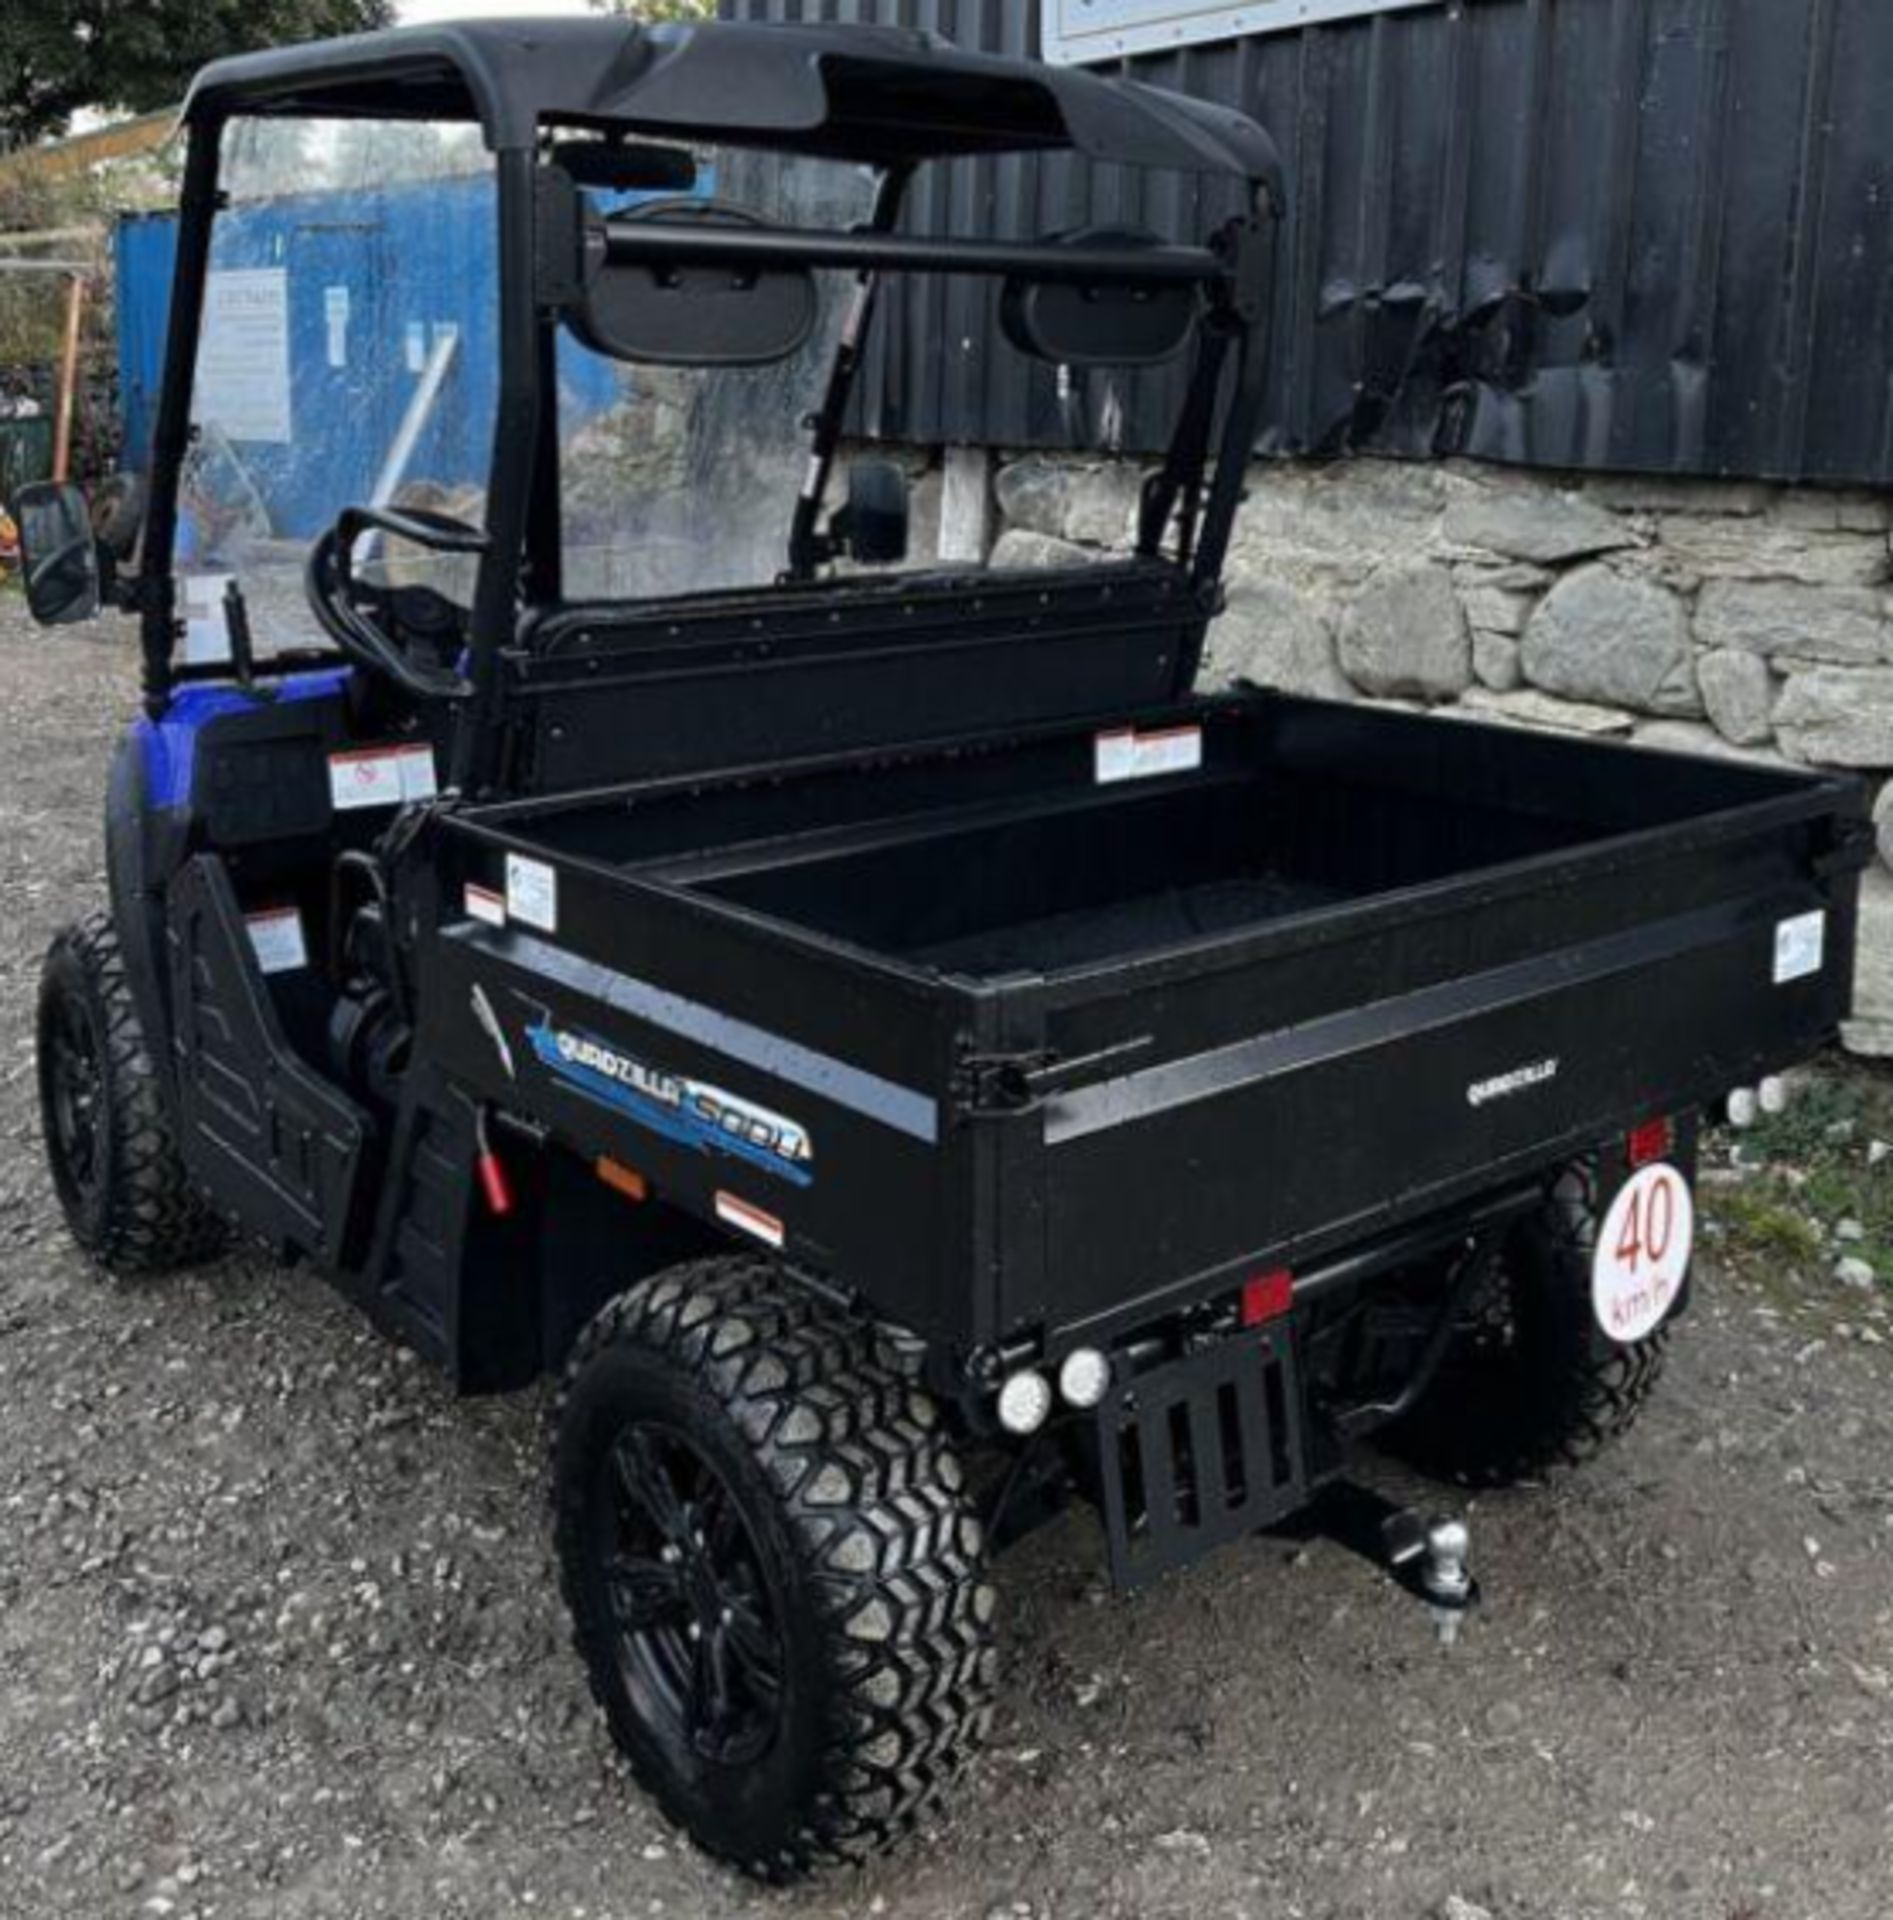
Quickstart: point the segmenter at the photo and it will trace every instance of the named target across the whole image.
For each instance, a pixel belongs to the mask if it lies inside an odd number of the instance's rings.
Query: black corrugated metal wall
[[[1287,163],[1292,201],[1283,234],[1267,452],[1477,456],[1543,466],[1893,482],[1893,0],[1444,0],[1439,4],[1129,61],[1135,77],[1242,105],[1271,129]],[[990,289],[958,280],[904,293],[870,371],[861,423],[869,433],[930,443],[1161,445],[1170,400],[1163,377],[1092,379],[1065,393],[994,338]],[[1054,159],[961,163],[926,185],[910,223],[1017,235],[1123,216],[1193,238],[1217,215],[1190,184]],[[1039,0],[721,0],[731,18],[878,22],[923,27],[988,51],[1037,54]]]

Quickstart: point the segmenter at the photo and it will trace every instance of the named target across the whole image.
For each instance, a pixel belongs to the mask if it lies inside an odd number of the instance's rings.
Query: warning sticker
[[[1598,1232],[1592,1261],[1593,1306],[1599,1325],[1612,1340],[1627,1345],[1647,1338],[1667,1316],[1680,1294],[1688,1272],[1693,1247],[1694,1205],[1688,1182],[1674,1166],[1658,1162],[1639,1169],[1619,1191]]]
[[[750,1235],[779,1250],[785,1245],[786,1237],[784,1225],[778,1218],[728,1192],[717,1191],[714,1203],[717,1217],[726,1224]]]
[[[332,806],[338,811],[397,805],[433,797],[438,792],[433,747],[424,743],[353,750],[330,755],[329,766]]]
[[[307,966],[307,948],[299,910],[293,906],[255,911],[245,916],[249,936],[260,968],[266,975],[296,970]]]
[[[1099,733],[1095,742],[1095,777],[1099,785],[1200,769],[1203,761],[1203,735],[1199,726],[1186,726],[1146,732],[1128,728]]]
[[[510,852],[506,858],[505,883],[505,911],[513,919],[547,933],[557,931],[558,912],[557,873],[548,863]]]
[[[504,927],[507,923],[506,901],[501,893],[476,883],[468,882],[464,888],[463,897],[464,911],[468,917],[493,927]]]
[[[1780,921],[1776,926],[1773,974],[1774,984],[1779,985],[1820,973],[1824,963],[1825,929],[1826,914],[1822,909]]]

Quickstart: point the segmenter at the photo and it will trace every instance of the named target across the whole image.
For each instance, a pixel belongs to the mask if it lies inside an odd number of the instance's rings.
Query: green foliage
[[[1829,1061],[1803,1083],[1787,1112],[1740,1133],[1711,1135],[1706,1158],[1713,1162],[1739,1150],[1744,1171],[1732,1181],[1727,1173],[1701,1191],[1705,1217],[1734,1267],[1785,1303],[1819,1302],[1830,1312],[1858,1306],[1861,1298],[1836,1290],[1829,1275],[1837,1259],[1853,1255],[1876,1269],[1882,1299],[1893,1279],[1893,1156],[1874,1157],[1874,1141],[1893,1144],[1893,1078],[1857,1064]],[[1834,1231],[1843,1219],[1858,1223],[1860,1238],[1843,1242]]]
[[[390,0],[0,0],[0,131],[0,152],[62,133],[81,109],[151,111],[180,100],[193,73],[208,61],[227,54],[387,25],[393,16]]]
[[[645,22],[714,20],[717,16],[717,0],[612,0],[606,9]]]

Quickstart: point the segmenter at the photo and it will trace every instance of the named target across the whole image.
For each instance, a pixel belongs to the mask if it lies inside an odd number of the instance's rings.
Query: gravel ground
[[[1867,1344],[1885,1309],[1821,1276],[1795,1297],[1707,1269],[1661,1400],[1632,1441],[1580,1483],[1481,1502],[1472,1518],[1487,1605],[1449,1654],[1416,1606],[1337,1546],[1250,1542],[1129,1603],[1105,1599],[1092,1523],[1072,1516],[1001,1565],[1006,1685],[993,1747],[941,1819],[893,1859],[786,1894],[754,1890],[706,1863],[662,1824],[618,1769],[566,1647],[542,1523],[541,1400],[464,1404],[374,1336],[315,1278],[244,1258],[145,1290],[105,1286],[67,1244],[42,1175],[29,1050],[33,982],[48,932],[102,894],[97,827],[109,741],[132,704],[132,653],[120,629],[38,637],[0,598],[0,706],[11,726],[0,791],[6,882],[0,961],[0,1915],[447,1916],[1276,1916],[1530,1920],[1881,1920],[1893,1907],[1893,1347]]]

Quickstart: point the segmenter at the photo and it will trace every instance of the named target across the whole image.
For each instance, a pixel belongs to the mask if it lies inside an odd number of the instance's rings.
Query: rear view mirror
[[[584,225],[582,289],[566,312],[567,322],[583,344],[604,356],[635,363],[699,367],[744,367],[771,364],[795,354],[808,340],[818,316],[819,298],[814,276],[806,267],[768,263],[765,253],[754,266],[692,265],[662,261],[615,263],[610,260],[609,223],[593,216]],[[713,201],[687,199],[649,202],[617,219],[655,228],[715,225],[762,229],[754,214]]]
[[[644,191],[687,193],[695,188],[698,170],[695,156],[686,148],[634,145],[612,140],[559,140],[552,148],[550,158],[576,185],[592,189],[623,192]]]
[[[101,592],[99,556],[85,499],[78,487],[54,481],[25,486],[15,495],[13,511],[18,527],[25,593],[31,615],[42,625],[70,624],[89,619],[99,611]]]
[[[835,517],[834,531],[852,560],[863,565],[893,565],[905,560],[908,551],[909,511],[907,482],[901,468],[886,461],[856,461],[849,469],[847,502]]]
[[[1200,292],[1194,284],[1076,284],[1014,276],[1005,282],[1000,305],[1001,322],[1008,340],[1018,351],[1050,364],[1077,367],[1155,365],[1174,356],[1190,342],[1200,312]],[[1134,253],[1160,245],[1156,235],[1134,229],[1098,228],[1057,235],[1044,244]]]

